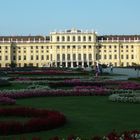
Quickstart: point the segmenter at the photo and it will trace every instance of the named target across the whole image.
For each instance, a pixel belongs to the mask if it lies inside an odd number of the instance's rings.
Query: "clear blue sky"
[[[52,31],[56,29],[59,30],[69,29],[73,27],[80,29],[89,29],[87,30],[93,29],[99,33],[97,34],[140,34],[140,0],[0,0],[0,35],[27,35],[31,34],[32,35],[48,35],[50,31]]]

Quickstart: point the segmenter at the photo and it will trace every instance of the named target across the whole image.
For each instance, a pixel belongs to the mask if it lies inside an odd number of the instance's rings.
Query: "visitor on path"
[[[95,79],[99,79],[98,78],[100,71],[99,64],[96,62],[94,62],[94,67],[95,75]]]
[[[110,68],[110,73],[113,73],[113,65],[111,63]]]

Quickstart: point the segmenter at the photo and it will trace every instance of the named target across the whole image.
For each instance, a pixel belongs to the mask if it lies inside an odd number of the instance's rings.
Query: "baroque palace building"
[[[13,64],[16,64],[17,67],[31,66],[40,67],[50,67],[54,66],[58,67],[62,66],[67,67],[87,67],[91,66],[95,62],[116,66],[131,66],[134,64],[140,64],[140,35],[109,35],[99,36],[96,32],[92,31],[85,31],[74,29],[58,32],[51,32],[49,36],[0,36],[0,67],[8,67]]]

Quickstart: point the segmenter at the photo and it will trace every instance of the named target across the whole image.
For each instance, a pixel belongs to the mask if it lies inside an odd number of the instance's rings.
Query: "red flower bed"
[[[124,82],[120,84],[119,87],[120,89],[124,89],[135,90],[140,90],[140,84],[139,83],[131,82]]]
[[[27,121],[23,122],[19,121],[0,121],[0,135],[16,134],[39,131],[45,130],[49,130],[55,128],[56,128],[65,124],[66,120],[65,116],[59,112],[55,111],[44,110],[31,108],[23,108],[19,107],[21,108],[6,108],[0,109],[0,116],[9,116],[24,117],[28,118]]]
[[[16,103],[16,101],[17,100],[13,99],[6,97],[1,97],[0,95],[0,104],[7,105],[12,105]]]

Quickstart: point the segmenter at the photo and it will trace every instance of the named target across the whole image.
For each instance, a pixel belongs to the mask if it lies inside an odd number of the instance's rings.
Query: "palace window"
[[[104,57],[105,60],[107,58],[105,54]]]
[[[31,55],[31,60],[33,60],[33,55]]]
[[[58,35],[57,37],[57,41],[60,41],[60,39]]]
[[[13,56],[13,60],[16,60],[16,56],[14,54]]]
[[[21,56],[18,56],[18,60],[21,60]]]
[[[92,60],[92,54],[89,54],[89,60]]]
[[[109,55],[109,59],[112,59],[112,55]]]
[[[89,36],[88,40],[91,41],[91,36]]]
[[[65,54],[62,54],[62,61],[65,61]]]
[[[131,46],[132,50],[134,47],[132,44]]]
[[[41,58],[41,60],[44,60],[44,55],[42,55]]]
[[[75,41],[76,40],[74,35],[73,37],[73,41]]]
[[[83,41],[86,41],[86,36],[84,36],[83,39]]]
[[[88,46],[90,50],[91,46],[91,45]]]
[[[38,46],[36,46],[36,49],[38,49]]]
[[[26,56],[24,54],[24,60],[26,60]]]
[[[86,46],[84,44],[83,48],[86,49]]]
[[[70,54],[67,54],[67,60],[70,60]]]
[[[46,58],[46,60],[49,60],[49,55],[47,55]]]
[[[2,56],[0,56],[0,60],[2,60]]]
[[[33,46],[31,46],[31,49],[33,49]]]
[[[81,37],[79,35],[78,37],[78,41],[81,41]]]
[[[60,54],[57,54],[57,61],[60,61]]]
[[[44,46],[41,46],[41,49],[44,49]]]
[[[73,49],[75,49],[75,46],[73,46]]]
[[[134,59],[134,55],[131,55],[131,59]]]
[[[130,56],[126,55],[126,59],[129,59],[129,57]]]
[[[121,57],[122,60],[124,58],[122,54]]]
[[[62,46],[62,49],[65,49],[65,46]]]
[[[99,59],[101,59],[101,55],[99,55]]]
[[[81,54],[78,54],[78,60],[81,60]]]
[[[70,36],[68,36],[67,39],[67,41],[70,41]]]
[[[57,50],[58,49],[61,47],[57,46]]]
[[[5,60],[8,60],[8,56],[5,56]]]
[[[86,62],[86,54],[85,55],[84,53],[83,58]]]
[[[65,37],[63,35],[62,37],[62,41],[65,41]]]
[[[114,55],[114,59],[117,59],[117,55]]]
[[[73,60],[76,60],[76,54],[73,54]]]
[[[78,46],[78,49],[81,49],[81,46]]]
[[[40,59],[39,58],[37,54],[36,56],[36,60]]]

